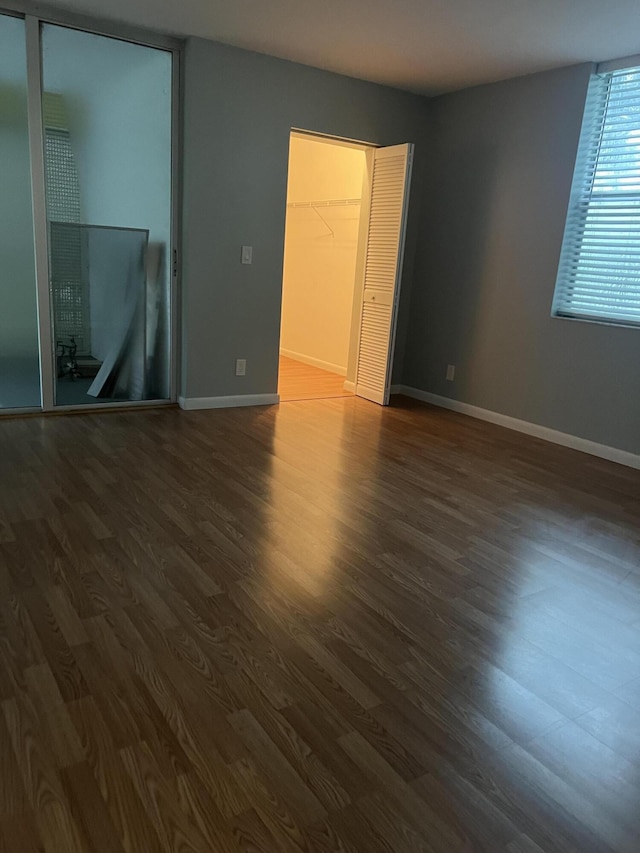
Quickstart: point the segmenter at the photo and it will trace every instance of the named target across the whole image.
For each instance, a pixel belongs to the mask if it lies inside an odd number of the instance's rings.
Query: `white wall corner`
[[[276,394],[239,395],[231,396],[205,397],[191,398],[180,396],[178,402],[181,409],[189,411],[196,410],[253,406],[275,405],[280,402],[280,395]]]
[[[541,425],[525,421],[446,397],[434,394],[407,385],[394,385],[391,393],[404,395],[409,397],[501,426],[560,445],[636,469],[640,469],[640,455],[602,444],[570,434],[561,432]]]
[[[355,382],[354,382],[347,380],[343,383],[343,386],[344,390],[351,393],[355,393],[356,387]]]

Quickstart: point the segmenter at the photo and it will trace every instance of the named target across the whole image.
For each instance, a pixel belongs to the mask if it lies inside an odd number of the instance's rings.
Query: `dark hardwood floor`
[[[640,851],[640,473],[445,411],[402,400],[388,411],[354,397],[264,408],[185,413],[174,410],[1,420],[0,430],[0,850],[10,853],[282,852],[401,853],[599,853]]]

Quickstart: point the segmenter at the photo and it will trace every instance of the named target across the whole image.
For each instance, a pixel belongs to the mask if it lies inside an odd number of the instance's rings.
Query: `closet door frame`
[[[184,44],[181,40],[115,22],[111,22],[57,9],[52,11],[30,0],[14,0],[5,14],[22,16],[25,20],[27,73],[27,88],[33,219],[36,268],[36,281],[40,360],[41,407],[9,410],[11,414],[31,412],[96,411],[111,408],[139,408],[176,404],[178,394],[180,349],[179,342],[180,316],[180,225],[182,157],[181,143],[182,107],[182,65]],[[42,24],[53,24],[166,51],[172,55],[171,114],[171,236],[167,259],[170,294],[170,395],[168,399],[121,402],[105,402],[98,405],[75,405],[55,406],[54,401],[54,354],[51,324],[51,303],[47,214],[46,210],[44,140],[42,112],[42,69],[41,36]]]
[[[45,186],[45,169],[42,106],[42,84],[40,40],[40,22],[36,17],[25,16],[26,34],[28,119],[31,173],[33,223],[34,233],[40,373],[42,411],[51,411],[54,407],[53,345],[51,323],[47,221]]]

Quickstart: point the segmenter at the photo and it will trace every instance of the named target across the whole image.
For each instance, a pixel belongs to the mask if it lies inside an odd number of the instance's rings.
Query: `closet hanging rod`
[[[288,202],[286,207],[293,208],[310,208],[323,207],[342,206],[357,205],[361,204],[361,198],[352,198],[350,199],[340,199],[311,201]]]

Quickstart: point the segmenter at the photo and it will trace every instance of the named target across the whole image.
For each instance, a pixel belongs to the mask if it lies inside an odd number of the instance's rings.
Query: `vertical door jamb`
[[[357,384],[358,365],[360,352],[360,341],[367,252],[369,236],[369,230],[375,151],[374,147],[364,148],[365,160],[365,165],[361,203],[357,255],[354,285],[348,364],[345,390],[355,393]]]
[[[182,197],[182,149],[181,144],[183,116],[182,50],[175,48],[171,51],[172,60],[171,117],[171,231],[168,264],[169,268],[170,340],[169,368],[170,372],[169,395],[171,401],[176,403],[179,395],[185,395],[186,391],[182,384],[183,357],[180,330],[182,326],[182,280],[181,225]]]
[[[54,407],[54,379],[53,343],[51,323],[51,294],[49,278],[48,233],[45,186],[45,162],[42,108],[42,65],[40,41],[40,20],[28,14],[25,18],[26,36],[28,119],[35,255],[37,298],[37,315],[39,342],[41,402],[43,411],[51,411]]]

